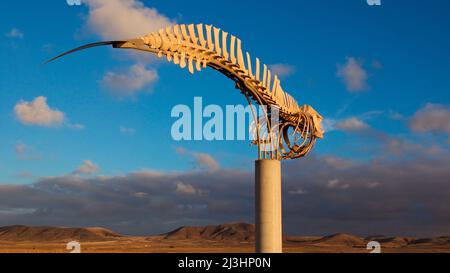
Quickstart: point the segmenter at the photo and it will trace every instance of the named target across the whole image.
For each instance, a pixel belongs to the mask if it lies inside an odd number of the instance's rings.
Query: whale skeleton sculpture
[[[62,54],[48,61],[47,63],[74,52],[98,46],[110,45],[114,48],[139,50],[156,54],[160,58],[165,57],[168,61],[178,65],[182,68],[188,68],[190,73],[200,71],[208,66],[220,72],[235,82],[237,88],[245,95],[253,113],[256,123],[256,139],[255,143],[258,147],[258,159],[292,159],[305,156],[310,152],[317,138],[323,138],[323,131],[321,127],[322,116],[309,105],[299,106],[296,100],[282,89],[279,77],[271,72],[267,65],[262,65],[260,59],[256,58],[254,63],[248,51],[244,56],[241,40],[234,36],[211,25],[198,24],[194,25],[177,24],[138,38],[119,41],[110,41],[88,44]],[[277,107],[279,116],[278,127],[274,129],[271,123],[271,116],[273,107]],[[252,100],[264,109],[263,117],[256,117],[256,112],[253,105]],[[268,151],[260,148],[269,142],[277,147]],[[266,138],[261,137],[262,125],[266,129]]]

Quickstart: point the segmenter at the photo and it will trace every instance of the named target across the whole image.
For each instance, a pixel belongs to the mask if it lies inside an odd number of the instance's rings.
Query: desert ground
[[[0,253],[70,253],[66,248],[68,242],[75,241],[80,243],[82,253],[252,253],[254,249],[254,225],[242,223],[234,223],[216,226],[196,227],[183,227],[165,234],[154,236],[124,236],[103,228],[73,228],[13,226],[0,228]],[[328,236],[288,236],[284,238],[284,252],[289,253],[370,253],[366,248],[368,241],[378,241],[381,245],[381,252],[386,253],[450,253],[450,237],[422,238],[400,237],[390,237],[380,236],[363,238],[341,233]]]

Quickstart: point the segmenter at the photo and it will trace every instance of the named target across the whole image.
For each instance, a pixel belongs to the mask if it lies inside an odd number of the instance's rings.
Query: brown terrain
[[[155,236],[124,236],[104,228],[95,227],[91,228],[41,227],[17,226],[0,227],[0,253],[62,253],[69,252],[66,248],[67,242],[78,241],[81,245],[81,252],[86,253],[210,253],[224,253],[253,252],[254,248],[255,229],[254,225],[243,223],[233,223],[215,226],[193,227],[182,227],[168,233]],[[328,236],[285,236],[284,241],[284,252],[295,253],[367,253],[371,251],[366,249],[368,241],[377,241],[381,244],[382,252],[430,253],[437,252],[445,252],[450,253],[450,236],[446,237],[426,238],[398,237],[374,236],[365,238],[341,233]]]

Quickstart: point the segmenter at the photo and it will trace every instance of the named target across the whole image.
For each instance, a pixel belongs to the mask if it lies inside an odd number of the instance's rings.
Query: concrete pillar
[[[256,202],[255,206],[256,242],[256,253],[282,253],[282,214],[281,179],[281,162],[278,160],[257,160],[255,163],[255,192]]]

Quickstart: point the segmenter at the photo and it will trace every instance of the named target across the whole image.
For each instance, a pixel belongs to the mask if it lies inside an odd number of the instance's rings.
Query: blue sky
[[[80,6],[70,6],[61,1],[15,1],[3,6],[0,12],[0,76],[0,184],[32,184],[44,177],[70,175],[85,167],[83,175],[98,175],[117,176],[139,170],[174,171],[182,172],[209,167],[208,162],[214,161],[222,168],[251,172],[257,150],[246,142],[176,142],[171,139],[170,130],[174,119],[170,117],[171,108],[177,104],[193,105],[193,96],[202,96],[205,104],[245,104],[245,99],[234,88],[233,83],[210,69],[193,76],[176,66],[142,55],[134,55],[107,48],[98,48],[78,53],[44,66],[44,61],[64,51],[86,43],[109,38],[116,25],[125,24],[117,33],[133,37],[141,26],[133,26],[133,20],[114,23],[114,14],[109,12],[107,1],[92,0]],[[301,103],[313,105],[327,120],[329,127],[324,139],[317,142],[312,156],[320,158],[331,156],[357,162],[367,162],[382,156],[380,141],[396,146],[414,147],[431,156],[435,150],[438,155],[448,154],[450,128],[449,124],[450,86],[450,2],[443,0],[423,1],[383,0],[381,6],[370,6],[363,0],[317,1],[232,1],[228,3],[213,3],[209,1],[126,1],[128,9],[113,10],[121,15],[137,14],[155,21],[154,27],[165,22],[213,24],[241,38],[246,49],[267,64],[284,68],[283,87]],[[55,119],[44,125],[26,123],[14,110],[17,105],[31,102],[39,97],[45,97],[49,110],[64,113],[64,119]],[[121,82],[130,96],[113,89],[109,79],[118,75],[136,77],[142,84],[136,88]],[[141,69],[142,74],[133,75],[132,67]],[[186,149],[187,153],[180,153],[179,147]],[[414,153],[407,158],[420,156]]]

